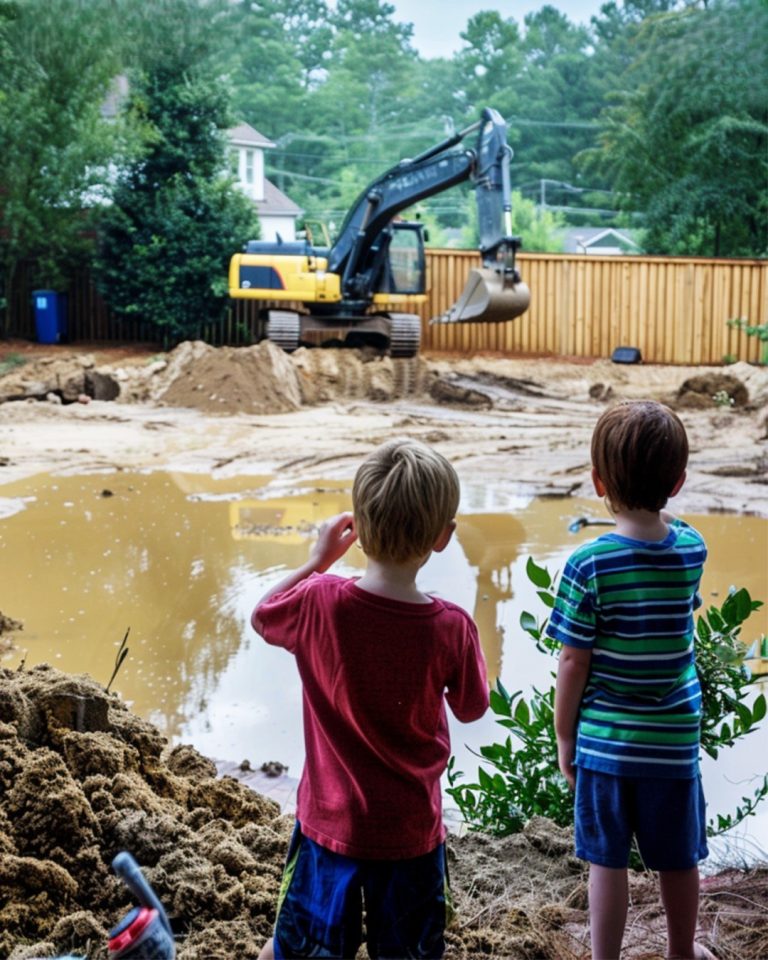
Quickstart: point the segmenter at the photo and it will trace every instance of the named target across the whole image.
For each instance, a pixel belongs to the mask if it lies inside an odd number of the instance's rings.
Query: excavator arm
[[[511,233],[510,149],[506,140],[506,123],[497,111],[485,107],[480,120],[411,159],[401,161],[370,184],[358,198],[345,219],[336,242],[328,254],[328,271],[341,276],[341,290],[344,300],[362,302],[370,299],[379,274],[382,251],[386,248],[386,231],[389,224],[403,209],[471,178],[475,185],[483,269],[471,273],[467,287],[459,300],[439,321],[446,322],[474,319],[513,319],[527,308],[530,296],[515,267],[515,255],[521,241]],[[455,149],[467,136],[479,130],[475,149]]]
[[[470,178],[475,162],[475,154],[469,150],[447,152],[465,136],[467,131],[463,131],[415,158],[402,161],[370,184],[358,198],[345,219],[336,242],[329,253],[328,270],[342,275],[342,291],[353,299],[363,298],[371,292],[365,282],[374,255],[379,246],[379,235],[402,210],[421,200],[439,193]],[[475,124],[467,130],[475,129],[479,125]]]

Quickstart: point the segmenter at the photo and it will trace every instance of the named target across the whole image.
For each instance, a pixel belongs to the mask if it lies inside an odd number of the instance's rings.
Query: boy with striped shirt
[[[704,801],[698,767],[702,695],[695,667],[693,611],[702,603],[698,591],[707,549],[699,533],[662,509],[683,485],[688,455],[687,437],[681,421],[671,410],[654,401],[619,403],[600,417],[592,437],[592,480],[614,517],[617,529],[577,548],[566,564],[547,631],[562,644],[556,687],[555,721],[560,769],[575,792],[575,853],[590,863],[589,895],[592,953],[595,960],[618,959],[626,920],[628,896],[627,867],[633,835],[647,867],[659,871],[662,902],[666,912],[669,958],[712,958],[712,954],[694,939],[697,922],[699,889],[698,861],[707,857]]]

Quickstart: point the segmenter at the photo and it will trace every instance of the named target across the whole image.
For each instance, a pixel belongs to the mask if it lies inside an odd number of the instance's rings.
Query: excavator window
[[[406,294],[417,294],[425,292],[425,262],[423,228],[421,224],[402,221],[391,224],[392,236],[389,245],[389,258],[390,292]]]

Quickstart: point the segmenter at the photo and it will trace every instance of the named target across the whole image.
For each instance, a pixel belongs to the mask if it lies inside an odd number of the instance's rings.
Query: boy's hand
[[[575,789],[575,769],[573,762],[575,755],[575,739],[565,740],[558,738],[558,763],[560,771],[565,778],[571,791]]]
[[[353,513],[345,512],[334,517],[323,523],[320,528],[317,541],[310,551],[309,562],[317,572],[324,572],[337,560],[346,553],[349,548],[357,539],[354,527]]]

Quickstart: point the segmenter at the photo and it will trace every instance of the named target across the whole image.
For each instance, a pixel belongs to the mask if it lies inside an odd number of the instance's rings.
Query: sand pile
[[[46,400],[72,404],[82,398],[106,400],[114,400],[119,396],[120,388],[116,379],[108,373],[96,371],[94,355],[86,353],[81,355],[55,356],[42,357],[31,362],[11,368],[4,376],[0,376],[0,402],[29,399]]]
[[[164,406],[189,407],[212,413],[277,413],[297,410],[302,402],[296,369],[286,353],[268,341],[247,348],[213,347],[201,341],[183,342],[169,354],[167,366],[154,377],[150,387],[150,399]]]
[[[113,856],[123,848],[132,852],[167,909],[180,944],[179,959],[254,957],[271,928],[284,851],[291,825],[287,818],[280,818],[278,806],[230,778],[215,779],[215,766],[186,745],[170,751],[155,727],[134,716],[122,702],[86,676],[70,676],[43,665],[26,672],[0,671],[0,957],[19,958],[75,951],[95,960],[106,957],[107,932],[131,907],[130,895],[108,868]]]

